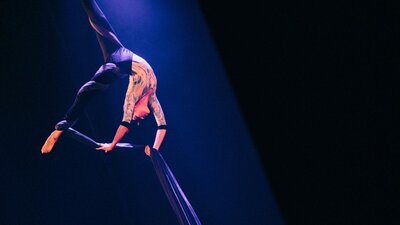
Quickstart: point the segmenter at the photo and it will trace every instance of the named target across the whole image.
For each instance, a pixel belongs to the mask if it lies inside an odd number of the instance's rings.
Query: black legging
[[[82,3],[87,14],[90,23],[95,32],[102,51],[105,63],[101,66],[89,82],[85,83],[80,89],[77,94],[74,102],[65,115],[63,120],[71,121],[75,121],[82,113],[88,103],[93,97],[106,88],[117,79],[124,77],[132,73],[131,69],[133,52],[123,46],[117,37],[114,30],[97,4],[95,0],[82,0]],[[68,127],[60,127],[56,125],[56,129],[65,129]]]

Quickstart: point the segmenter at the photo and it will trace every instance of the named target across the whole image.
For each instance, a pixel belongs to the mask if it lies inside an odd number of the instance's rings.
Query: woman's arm
[[[159,150],[160,147],[163,141],[166,134],[166,129],[158,129],[156,133],[156,136],[153,144],[153,148],[157,150]]]
[[[161,105],[158,100],[157,96],[154,94],[150,96],[150,98],[149,105],[153,112],[158,127],[153,145],[153,149],[159,150],[164,139],[166,134],[166,127],[167,129],[166,121]],[[149,151],[145,151],[147,155],[151,155]]]
[[[101,147],[95,149],[98,150],[104,150],[106,152],[113,150],[117,144],[125,135],[129,130],[126,126],[120,125],[117,130],[113,140],[112,143],[108,144],[101,144]]]

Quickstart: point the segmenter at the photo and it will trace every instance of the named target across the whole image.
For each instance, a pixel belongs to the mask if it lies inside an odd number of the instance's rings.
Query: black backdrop
[[[251,0],[241,2],[200,0],[201,5],[248,124],[261,157],[286,224],[292,225],[303,224],[399,224],[397,194],[399,186],[397,173],[399,137],[398,120],[398,86],[400,67],[399,41],[400,37],[400,5],[390,2],[372,1],[273,1]],[[34,30],[35,25],[42,24],[35,16],[37,9],[35,1],[26,1],[20,5],[10,1],[2,1],[0,11],[2,32],[1,53],[2,69],[1,98],[2,125],[1,130],[3,145],[1,153],[2,162],[0,166],[2,186],[12,178],[11,164],[17,162],[27,168],[31,165],[20,162],[18,154],[12,154],[13,144],[26,139],[28,127],[12,126],[13,122],[36,120],[36,116],[29,113],[35,102],[44,99],[24,99],[24,90],[31,90],[28,83],[21,82],[15,74],[22,72],[28,73],[42,69],[28,63],[30,69],[23,66],[30,60],[18,53],[10,42],[20,43],[20,49],[37,50],[29,42],[31,35],[41,35]],[[32,15],[29,21],[24,16],[22,21],[15,22],[18,13]],[[50,79],[35,82],[56,82]],[[16,27],[12,23],[27,25]],[[8,133],[22,135],[10,137]],[[2,208],[7,207],[0,201]]]
[[[397,124],[398,119],[398,89],[400,57],[399,51],[400,17],[400,6],[394,2],[372,1],[270,1],[253,0],[233,2],[201,0],[202,9],[208,21],[236,94],[265,166],[284,218],[287,224],[399,224],[397,193],[397,174],[399,135]]]

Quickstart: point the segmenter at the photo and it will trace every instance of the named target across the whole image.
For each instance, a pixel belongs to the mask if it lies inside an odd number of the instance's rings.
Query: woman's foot
[[[52,150],[59,137],[62,133],[64,131],[60,130],[54,130],[46,140],[44,144],[41,149],[41,153],[43,154],[48,153]]]

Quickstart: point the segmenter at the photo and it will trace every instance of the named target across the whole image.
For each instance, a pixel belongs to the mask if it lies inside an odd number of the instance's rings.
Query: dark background
[[[273,1],[251,0],[241,2],[200,0],[201,6],[235,92],[260,156],[283,218],[288,225],[357,224],[399,224],[398,211],[398,163],[399,159],[398,90],[400,66],[400,6],[394,2],[372,1]],[[36,161],[26,158],[14,144],[32,145],[30,137],[39,133],[46,133],[51,127],[25,127],[24,124],[36,124],[46,109],[34,108],[37,103],[54,99],[43,99],[35,95],[37,83],[57,84],[56,78],[32,77],[31,82],[23,82],[14,71],[35,75],[32,71],[53,71],[58,68],[49,64],[46,68],[35,64],[28,58],[17,50],[28,49],[32,52],[26,55],[51,59],[50,55],[43,55],[28,41],[40,39],[42,34],[34,26],[43,25],[42,17],[35,17],[41,9],[35,1],[26,1],[20,4],[10,1],[2,1],[0,5],[2,33],[1,54],[2,77],[6,82],[1,82],[1,118],[4,125],[0,128],[3,142],[0,170],[2,178],[1,187],[11,184],[27,184],[18,181],[13,170],[24,171],[37,167],[39,156],[30,154]],[[39,189],[43,187],[35,180],[43,176],[25,171],[23,176]],[[22,192],[28,188],[22,185],[15,185],[15,193],[26,193],[18,198],[30,199],[30,192]],[[40,166],[68,167],[68,163],[74,162],[83,168],[85,162],[75,162],[72,158],[57,165]],[[59,105],[47,120],[56,121],[55,116],[66,109]],[[66,170],[67,182],[77,181]],[[30,209],[28,206],[20,205],[16,202],[12,208]],[[63,188],[64,183],[56,183],[48,188]],[[0,201],[1,208],[10,208],[5,202]],[[57,44],[56,38],[42,41]],[[7,20],[20,14],[21,20]],[[57,90],[61,92],[68,87],[59,86]],[[10,215],[0,214],[0,221]],[[12,44],[12,40],[19,44],[17,49]],[[11,199],[12,193],[2,193]],[[69,193],[72,201],[74,190]],[[82,171],[71,171],[76,175]],[[60,213],[55,210],[46,213]]]
[[[384,1],[268,1],[254,0],[233,2],[201,0],[202,9],[208,21],[237,97],[252,133],[284,218],[287,224],[399,224],[398,179],[399,142],[398,115],[399,52],[400,10],[398,3]]]
[[[142,151],[114,151],[107,153],[92,150],[62,135],[55,148],[50,154],[40,154],[40,149],[49,133],[71,103],[81,85],[89,79],[103,61],[95,35],[88,22],[80,1],[56,1],[50,0],[17,2],[12,0],[0,1],[1,18],[1,65],[3,69],[1,83],[1,110],[0,191],[0,225],[64,225],[116,224],[171,225],[177,222],[154,172],[150,161]],[[98,0],[122,42],[149,61],[156,72],[158,80],[157,94],[168,119],[168,135],[163,143],[162,152],[204,224],[258,224],[284,225],[275,198],[239,109],[202,14],[196,1],[178,0],[169,1],[159,0],[112,1]],[[74,128],[100,142],[111,140],[120,121],[124,96],[127,83],[126,79],[121,79],[93,100]],[[151,117],[126,136],[125,141],[136,143],[151,143],[156,127]]]

